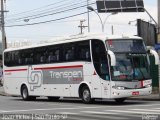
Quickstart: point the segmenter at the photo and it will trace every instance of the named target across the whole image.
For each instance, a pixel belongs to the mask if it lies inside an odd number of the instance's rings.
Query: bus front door
[[[105,80],[97,74],[95,72],[94,75],[92,77],[92,96],[95,98],[110,98],[110,80],[108,79]]]
[[[105,80],[100,78],[101,80],[101,90],[102,98],[110,98],[110,90],[111,92],[110,85],[110,81],[109,80]]]
[[[99,40],[92,40],[92,56],[93,64],[95,71],[93,77],[93,83],[92,81],[93,87],[93,94],[96,98],[96,96],[102,98],[108,98],[110,95],[110,81],[109,72],[108,57],[106,52],[105,43],[104,45],[103,41]]]
[[[96,72],[95,70],[92,76],[92,95],[91,93],[92,97],[97,98],[101,98],[102,97],[101,92],[101,82],[99,77],[97,73]]]

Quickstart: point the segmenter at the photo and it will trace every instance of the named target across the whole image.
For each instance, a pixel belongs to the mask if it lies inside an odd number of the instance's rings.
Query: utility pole
[[[4,11],[4,1],[6,0],[1,0],[1,26],[2,40],[2,51],[4,51],[7,47],[6,36],[4,24],[5,24],[4,19],[4,12],[6,12],[8,11]]]
[[[89,27],[88,26],[84,26],[83,23],[87,20],[80,20],[80,25],[77,27],[79,27],[81,32],[79,33],[82,34],[83,34],[83,30],[85,27]]]
[[[90,32],[90,20],[89,9],[87,9],[88,19],[88,32]],[[87,0],[87,8],[89,5],[89,0]]]

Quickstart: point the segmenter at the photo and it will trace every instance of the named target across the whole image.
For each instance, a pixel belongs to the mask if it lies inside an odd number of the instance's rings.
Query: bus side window
[[[8,52],[4,54],[5,59],[4,63],[6,66],[10,66],[11,64],[10,65],[11,61],[11,56],[10,52]]]
[[[12,52],[12,61],[13,63],[11,64],[16,65],[17,65],[18,60],[17,59],[17,52],[13,51],[15,52]]]
[[[72,50],[68,50],[66,53],[66,61],[71,60],[75,59],[74,58],[74,51]]]
[[[40,63],[45,63],[45,55],[43,53],[40,58]]]
[[[60,51],[58,50],[56,50],[55,55],[55,60],[58,61],[60,60]]]
[[[48,58],[48,63],[52,63],[53,62],[57,59],[56,58],[53,54],[53,52],[50,52]]]
[[[25,57],[23,53],[23,51],[20,57],[20,64],[23,65],[26,63],[23,61],[25,61]]]
[[[89,42],[91,41],[87,40],[89,41],[83,41],[78,43],[77,48],[77,53],[79,53],[79,55],[77,55],[78,60],[89,61],[91,61],[90,52],[90,47]]]
[[[40,55],[41,57],[40,53],[38,53],[35,55],[34,62],[36,64],[40,63]]]
[[[75,45],[71,43],[69,44],[64,45],[65,53],[64,55],[65,61],[71,61],[75,60]]]
[[[69,50],[68,50],[65,55],[65,60],[68,61],[69,59]]]
[[[86,50],[82,49],[80,51],[80,60],[85,60],[85,51]]]
[[[22,60],[20,56],[18,59],[18,64],[21,65],[22,65]]]
[[[86,57],[86,60],[90,60],[90,54],[89,49],[86,49],[86,55],[85,53]]]
[[[33,63],[33,59],[31,58],[25,58],[25,63],[26,65],[31,64]]]

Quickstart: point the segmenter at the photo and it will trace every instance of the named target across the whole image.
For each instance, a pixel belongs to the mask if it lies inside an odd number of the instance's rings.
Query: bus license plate
[[[135,91],[137,92],[132,92],[133,97],[134,96],[138,96],[139,95],[139,91]]]

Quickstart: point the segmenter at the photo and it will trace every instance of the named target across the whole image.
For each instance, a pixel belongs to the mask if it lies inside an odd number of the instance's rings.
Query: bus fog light
[[[114,95],[116,96],[120,94],[116,92],[113,92],[113,96]]]

